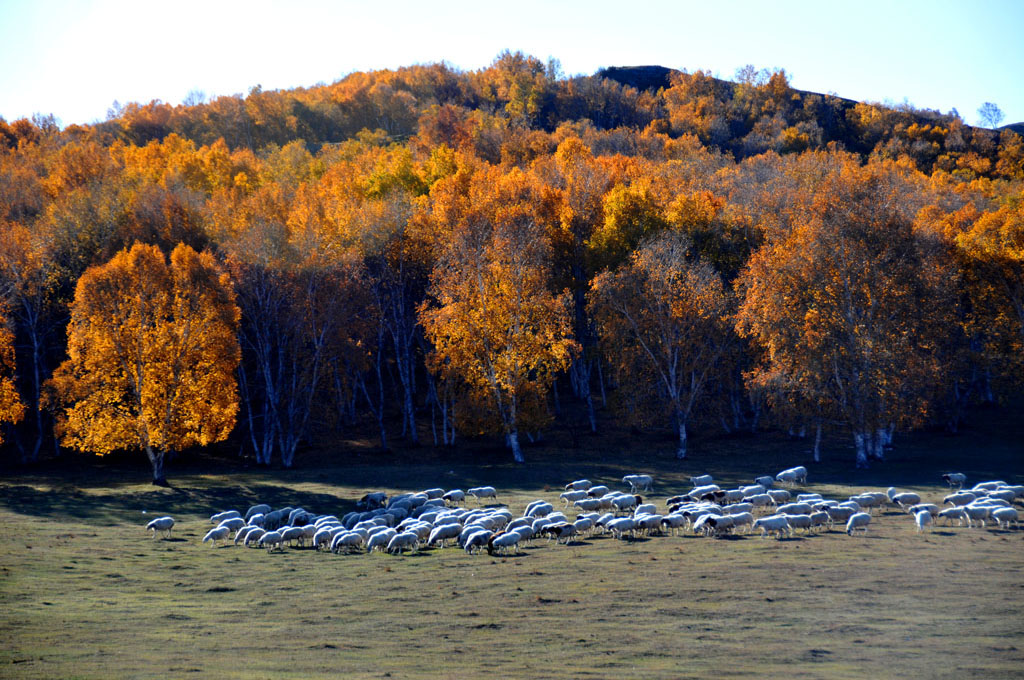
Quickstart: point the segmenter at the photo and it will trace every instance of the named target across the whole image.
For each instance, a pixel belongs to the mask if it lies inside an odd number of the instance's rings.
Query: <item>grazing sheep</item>
[[[243,542],[243,546],[247,547],[251,546],[258,546],[261,538],[266,532],[264,529],[256,527],[246,532]]]
[[[212,529],[206,534],[202,540],[202,543],[211,542],[211,546],[215,546],[218,540],[222,540],[226,542],[231,530],[227,527],[223,526],[219,526]]]
[[[995,520],[1000,528],[1010,529],[1010,523],[1012,522],[1014,526],[1019,528],[1019,513],[1015,508],[1005,507],[990,511],[990,517]]]
[[[916,529],[919,533],[923,531],[925,527],[931,525],[933,520],[932,514],[927,510],[921,510],[914,514],[915,519]]]
[[[1017,496],[1017,494],[1015,490],[1007,488],[999,488],[988,493],[987,498],[992,499],[1001,500],[1009,503],[1015,500]]]
[[[855,514],[859,512],[859,508],[854,508],[838,505],[837,506],[827,507],[825,511],[829,517],[829,528],[831,529],[836,522],[845,523]]]
[[[968,520],[968,527],[973,529],[974,521],[979,521],[982,527],[986,526],[985,521],[989,516],[991,510],[990,506],[980,505],[973,503],[962,507]]]
[[[920,503],[909,507],[909,512],[915,515],[919,512],[923,511],[927,511],[933,518],[937,516],[940,510],[939,506],[935,504],[925,503]]]
[[[728,515],[737,515],[743,513],[753,512],[754,504],[750,502],[742,502],[730,505],[723,508],[724,513]]]
[[[810,515],[811,528],[812,530],[820,527],[825,527],[829,525],[831,521],[828,512],[823,510],[813,511]]]
[[[636,521],[631,517],[623,517],[611,520],[607,522],[606,527],[612,534],[616,538],[621,539],[625,533],[633,534],[636,528]]]
[[[894,487],[891,487],[887,490],[886,495],[889,501],[894,504],[900,506],[901,509],[906,510],[910,507],[921,503],[921,498],[919,494],[911,492],[898,493]]]
[[[695,476],[690,477],[689,481],[694,488],[713,484],[714,480],[711,474],[707,474],[703,475]]]
[[[246,538],[250,532],[256,529],[259,529],[260,527],[253,525],[247,525],[241,529],[236,532],[234,539],[234,545],[238,545],[240,543],[244,544]]]
[[[496,489],[491,486],[482,486],[468,489],[466,493],[472,496],[478,500],[481,500],[485,498],[489,498],[496,499]]]
[[[947,526],[955,518],[958,526],[962,526],[967,523],[967,515],[962,506],[956,506],[955,507],[947,508],[940,511],[938,517],[940,519],[945,519]]]
[[[855,530],[859,529],[866,533],[871,520],[871,515],[864,512],[859,512],[852,515],[847,522],[846,527],[846,533],[851,536],[852,536]]]
[[[984,490],[985,491],[992,491],[1004,486],[1007,486],[1006,482],[1000,480],[998,481],[989,481],[976,484],[972,489],[972,491]]]
[[[736,529],[740,527],[744,527],[746,533],[752,529],[754,521],[754,515],[750,512],[740,512],[730,515],[733,521],[733,528]]]
[[[258,504],[250,507],[245,514],[245,518],[247,522],[256,514],[264,514],[271,512],[271,506],[266,504]]]
[[[782,513],[780,508],[780,514],[786,518],[790,526],[794,529],[803,529],[806,534],[810,532],[812,525],[810,514],[794,514]]]
[[[772,515],[759,518],[752,523],[752,529],[761,529],[761,539],[765,538],[770,533],[775,533],[777,537],[781,539],[784,535],[793,536],[793,530],[788,521],[787,517],[783,515]]]
[[[768,488],[761,484],[755,484],[738,487],[743,494],[744,496],[748,496],[762,494],[766,493],[767,489]]]
[[[403,532],[395,535],[389,540],[385,551],[391,554],[399,554],[403,553],[405,549],[410,548],[416,553],[418,550],[419,536],[413,532]]]
[[[589,497],[600,497],[606,494],[610,491],[609,487],[602,485],[597,485],[590,488],[587,492]]]
[[[978,497],[977,495],[971,492],[961,492],[963,491],[945,496],[943,500],[943,504],[949,504],[956,507],[970,504],[970,503],[975,501]]]
[[[688,498],[694,500],[699,500],[704,496],[710,493],[721,491],[720,487],[715,484],[710,484],[697,487],[693,489],[685,495]]]
[[[584,479],[580,479],[565,485],[565,491],[588,491],[593,485],[590,480]]]
[[[365,540],[363,536],[356,532],[352,531],[343,531],[334,536],[331,542],[330,548],[333,553],[338,554],[344,551],[348,553],[359,550]]]
[[[545,501],[536,501],[530,504],[524,514],[526,517],[534,517],[545,516],[554,513],[554,508],[552,504]]]
[[[467,554],[472,554],[481,550],[485,549],[488,542],[493,535],[493,532],[481,529],[470,534],[463,543],[463,548]]]
[[[786,503],[793,497],[788,490],[782,489],[777,490],[768,490],[767,493],[774,504]]]
[[[284,539],[282,533],[277,531],[270,531],[263,534],[259,537],[259,545],[262,547],[267,547],[269,553],[276,549],[283,550],[284,544]]]
[[[612,500],[613,506],[619,511],[630,511],[643,502],[643,498],[638,495],[623,494]]]
[[[949,473],[941,475],[942,477],[950,487],[958,489],[962,488],[966,481],[966,475],[962,473]]]
[[[387,494],[384,492],[372,492],[364,495],[356,504],[357,507],[364,509],[371,510],[384,507],[388,500]]]
[[[653,479],[650,475],[642,474],[635,474],[631,475],[627,475],[622,478],[622,482],[630,484],[631,490],[634,493],[639,490],[648,491],[652,491],[653,485]]]
[[[807,472],[806,468],[802,466],[791,468],[780,472],[775,476],[776,481],[792,484],[806,484]]]
[[[634,517],[645,514],[655,514],[657,511],[656,504],[646,503],[637,505],[634,510]]]
[[[772,497],[767,493],[762,493],[745,497],[742,499],[744,503],[750,503],[755,508],[760,508],[768,506],[772,503]]]
[[[687,523],[687,519],[683,515],[673,513],[662,517],[661,522],[663,531],[676,535],[679,529],[684,528]]]
[[[814,502],[823,500],[822,496],[818,493],[806,493],[802,494],[797,494],[797,502]]]
[[[215,514],[210,517],[210,522],[215,525],[220,524],[222,521],[233,518],[241,518],[242,516],[237,510],[230,510]],[[243,520],[243,526],[245,523]]]
[[[449,491],[442,496],[443,499],[448,505],[455,506],[465,501],[465,492],[460,489],[454,489]]]
[[[766,490],[771,489],[774,484],[775,480],[772,476],[768,475],[763,476],[759,476],[753,480],[755,484],[759,484],[763,486]]]
[[[234,517],[223,520],[218,526],[218,528],[226,528],[230,531],[237,531],[247,524],[241,517]]]
[[[431,531],[427,542],[428,546],[432,546],[439,542],[441,549],[445,547],[448,540],[453,539],[457,539],[462,532],[462,525],[457,524],[448,524],[437,526]]]
[[[263,527],[265,518],[265,515],[261,513],[256,513],[247,519],[247,524],[252,526],[256,526]]]
[[[280,533],[283,541],[290,543],[293,541],[297,542],[300,547],[304,544],[305,534],[303,527],[286,526],[279,529],[278,533]]]
[[[566,507],[577,501],[589,498],[588,492],[584,490],[571,490],[560,494],[559,497],[563,502]]]
[[[776,510],[777,514],[794,515],[809,515],[813,510],[812,506],[808,503],[804,502],[797,502],[795,503],[789,503],[778,506]]]
[[[394,529],[386,528],[370,535],[366,542],[366,546],[367,552],[371,552],[376,549],[385,550],[389,544],[391,539],[395,537],[397,533]]]
[[[165,516],[154,519],[147,524],[146,528],[153,531],[153,538],[155,539],[159,532],[164,532],[166,538],[170,538],[172,529],[175,522],[173,518],[169,516]]]
[[[495,555],[499,553],[507,554],[511,549],[518,553],[518,547],[521,537],[519,533],[513,531],[491,536],[488,540],[485,548],[489,555]]]

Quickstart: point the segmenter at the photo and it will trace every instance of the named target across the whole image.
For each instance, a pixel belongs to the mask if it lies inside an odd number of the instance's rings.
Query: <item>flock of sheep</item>
[[[620,539],[642,535],[675,535],[684,530],[708,537],[759,530],[761,536],[792,537],[797,529],[809,533],[843,524],[848,535],[867,531],[874,508],[896,506],[910,514],[919,533],[940,520],[970,527],[990,521],[1002,528],[1019,525],[1019,513],[1012,503],[1024,500],[1024,486],[1012,486],[1000,481],[986,481],[964,491],[966,476],[957,472],[943,476],[954,492],[944,498],[942,505],[922,502],[920,495],[891,488],[886,493],[866,492],[844,500],[827,499],[816,493],[795,494],[786,488],[773,488],[778,484],[792,486],[806,483],[807,469],[800,466],[755,479],[752,484],[732,489],[721,489],[708,474],[690,478],[693,488],[688,493],[666,499],[664,512],[637,493],[652,491],[653,479],[648,475],[628,475],[621,480],[630,487],[629,492],[615,491],[584,479],[568,483],[560,497],[564,507],[558,511],[550,501],[538,500],[529,503],[518,518],[506,506],[463,507],[468,499],[497,501],[497,490],[490,486],[448,491],[438,488],[389,496],[384,492],[368,493],[357,502],[357,510],[341,516],[317,515],[302,508],[285,507],[275,510],[264,504],[251,506],[244,515],[236,510],[222,511],[209,518],[215,526],[201,540],[215,545],[219,542],[277,550],[293,545],[337,553],[384,551],[393,554],[453,544],[470,553],[508,554],[519,549],[520,545],[540,538],[567,543],[600,533]],[[175,520],[161,516],[146,525],[156,535],[169,536]],[[574,515],[571,519],[565,514],[571,508]]]

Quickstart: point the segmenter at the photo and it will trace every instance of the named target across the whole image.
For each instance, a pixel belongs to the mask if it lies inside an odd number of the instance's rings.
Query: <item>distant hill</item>
[[[1008,129],[1021,135],[1024,136],[1024,121],[1006,125],[997,129],[1001,130],[999,131]]]

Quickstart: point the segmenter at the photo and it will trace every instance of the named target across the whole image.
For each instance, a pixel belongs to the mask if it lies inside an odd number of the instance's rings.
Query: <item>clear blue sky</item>
[[[0,0],[0,115],[10,121],[36,112],[54,114],[65,124],[102,120],[113,101],[180,103],[191,89],[211,95],[246,93],[254,84],[270,90],[333,82],[351,71],[379,69],[444,60],[467,71],[488,65],[502,49],[521,50],[542,59],[559,58],[566,74],[590,74],[602,66],[654,64],[689,70],[703,68],[730,79],[743,64],[786,68],[795,87],[861,100],[902,102],[946,112],[955,107],[968,123],[976,123],[978,106],[989,100],[1005,112],[1004,124],[1024,120],[1024,0],[832,1],[721,0],[652,2],[549,0],[438,2],[387,0],[379,2],[332,2],[92,0]]]

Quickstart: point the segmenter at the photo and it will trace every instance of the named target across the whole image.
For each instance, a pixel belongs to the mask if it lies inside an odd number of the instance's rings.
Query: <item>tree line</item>
[[[670,87],[642,92],[603,78],[562,78],[555,64],[507,52],[480,72],[460,73],[442,65],[358,74],[330,86],[171,107],[157,103],[119,108],[107,122],[59,130],[48,120],[0,122],[0,267],[5,323],[0,339],[0,418],[23,461],[36,460],[52,443],[98,453],[125,448],[146,449],[159,480],[163,453],[231,438],[258,463],[291,466],[304,443],[325,441],[344,428],[370,428],[385,448],[394,438],[451,446],[464,438],[499,433],[519,461],[523,444],[578,407],[590,431],[609,421],[672,429],[682,458],[692,431],[756,431],[770,426],[847,432],[855,444],[858,466],[880,457],[895,431],[938,423],[954,430],[971,404],[1011,394],[1019,387],[1024,326],[1024,144],[1016,133],[971,129],[954,116],[847,102],[794,91],[783,73],[743,69],[728,87],[704,73],[673,75]]]

